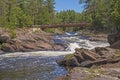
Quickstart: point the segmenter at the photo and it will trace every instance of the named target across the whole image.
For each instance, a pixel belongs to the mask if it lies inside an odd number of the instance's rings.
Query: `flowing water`
[[[0,55],[0,80],[52,80],[56,77],[61,76],[65,74],[67,74],[67,72],[65,68],[59,66],[56,62],[56,60],[61,59],[67,54],[71,54],[73,53],[75,48],[84,48],[91,49],[97,46],[101,47],[110,45],[106,42],[97,41],[99,42],[93,42],[89,41],[90,36],[83,36],[79,35],[76,33],[65,33],[67,34],[60,35],[56,35],[55,34],[54,39],[57,45],[58,44],[66,44],[69,46],[66,49],[66,51],[46,51],[28,52],[23,52],[11,53]]]

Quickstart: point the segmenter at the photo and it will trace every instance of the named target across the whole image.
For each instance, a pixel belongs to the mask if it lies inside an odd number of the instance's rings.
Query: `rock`
[[[120,47],[120,32],[116,32],[116,33],[109,34],[108,37],[108,41],[110,44],[111,49],[112,48],[119,49]]]
[[[103,35],[93,35],[88,39],[91,41],[107,41],[107,35],[105,34],[101,34]]]
[[[96,60],[94,53],[88,50],[88,49],[81,48],[79,49],[75,49],[75,51],[74,55],[77,59],[79,62],[86,60]],[[93,54],[93,55],[92,56],[92,54]]]
[[[12,40],[8,41],[8,42],[3,44],[2,49],[3,51],[7,52],[11,52],[20,51],[21,43],[20,41],[16,40]]]
[[[26,41],[27,40],[22,41],[15,39],[13,40],[8,41],[8,43],[4,43],[2,49],[3,51],[8,52],[12,52],[25,51],[31,51],[44,50],[51,50],[52,48],[53,47],[49,44],[42,42],[44,41],[38,41],[40,42],[30,40]]]
[[[90,61],[85,61],[80,64],[81,67],[88,67],[89,68],[93,66],[94,65],[98,65],[96,66],[102,65],[107,63],[107,59],[102,59],[102,60]]]
[[[8,41],[10,38],[8,35],[0,35],[0,43],[4,43]]]
[[[66,76],[62,76],[54,79],[55,80],[71,80],[70,76],[68,75],[64,75]]]
[[[120,56],[116,57],[112,59],[108,60],[108,63],[116,63],[120,61]]]
[[[53,37],[48,34],[39,32],[30,32],[24,31],[26,32],[22,31],[24,32],[20,31],[18,31],[16,38],[12,39],[10,39],[5,43],[3,44],[2,49],[3,51],[8,52],[19,52],[23,51],[21,52],[31,51],[35,51],[42,50],[40,51],[51,50],[64,50],[65,48],[65,46],[63,45],[59,45],[55,44],[53,39],[51,38]]]
[[[54,50],[57,51],[63,51],[67,48],[66,45],[62,45],[57,44],[53,45]]]
[[[115,68],[116,69],[108,68],[98,68],[100,69],[96,68],[86,68],[80,67],[76,67],[72,69],[71,69],[69,73],[69,76],[68,74],[64,76],[54,79],[57,80],[120,80],[119,78],[120,70]]]
[[[115,55],[116,50],[113,49],[108,47],[104,48],[105,47],[97,47],[91,50],[92,51],[94,52],[98,55],[100,55],[96,58],[98,59],[99,58],[103,59],[110,58],[114,57]]]
[[[109,34],[108,37],[108,41],[111,45],[117,41],[120,40],[120,34],[118,33],[111,33],[113,34]]]
[[[109,47],[116,49],[120,49],[120,40],[118,41],[117,41],[110,45],[112,46]]]
[[[4,52],[0,50],[0,55],[6,53]]]
[[[65,59],[61,60],[57,60],[57,62],[59,65],[66,66],[71,66],[72,67],[79,66],[79,63],[75,57],[68,58],[66,57]]]
[[[90,50],[81,48],[79,49],[80,48],[75,49],[75,53],[72,55],[73,56],[68,58],[69,55],[68,55],[62,60],[57,61],[58,63],[59,64],[65,66],[71,66],[74,67],[72,66],[87,67],[92,67],[94,65],[98,65],[98,66],[106,64],[107,64],[111,63],[109,64],[115,63],[120,61],[120,58],[116,56],[115,50],[116,52],[116,50],[106,47],[107,48],[101,47],[97,47],[94,49]],[[120,54],[119,55],[120,57]]]

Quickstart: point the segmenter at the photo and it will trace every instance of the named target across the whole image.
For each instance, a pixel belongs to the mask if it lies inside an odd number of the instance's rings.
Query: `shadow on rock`
[[[78,49],[80,48],[75,49],[75,53],[74,54],[70,54],[66,56],[63,60],[59,60],[56,62],[60,65],[65,66],[76,67],[80,66],[78,67],[85,67],[89,68],[93,66],[93,65],[97,65],[97,66],[105,64],[114,63],[118,62],[120,61],[120,57],[117,53],[116,55],[116,50],[114,49],[112,49],[108,47],[104,48],[105,47],[97,47],[91,50],[86,49],[82,48]]]

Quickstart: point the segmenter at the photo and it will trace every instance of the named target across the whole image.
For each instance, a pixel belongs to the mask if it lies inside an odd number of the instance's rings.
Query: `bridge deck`
[[[90,26],[92,24],[90,23],[84,22],[80,22],[78,23],[67,23],[55,24],[42,25],[34,25],[31,27],[35,27],[46,28],[52,28],[65,27],[79,27]]]

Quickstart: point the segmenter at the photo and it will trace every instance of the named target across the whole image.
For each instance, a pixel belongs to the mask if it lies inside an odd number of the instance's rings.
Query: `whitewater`
[[[64,58],[65,55],[69,54],[73,54],[75,52],[75,48],[81,48],[92,49],[96,47],[103,47],[108,46],[110,45],[106,42],[100,41],[89,41],[90,36],[86,36],[78,35],[78,34],[74,32],[75,33],[67,33],[60,35],[55,35],[54,37],[54,41],[55,39],[56,43],[62,44],[66,44],[68,46],[65,51],[44,51],[26,52],[22,52],[8,53],[1,55],[0,56],[0,80],[53,80],[53,78],[67,74],[67,73],[66,69],[60,66],[56,63],[56,60]]]

